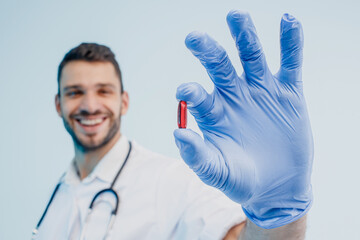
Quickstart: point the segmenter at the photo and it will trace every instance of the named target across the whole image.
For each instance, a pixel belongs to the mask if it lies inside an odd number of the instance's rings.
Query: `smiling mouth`
[[[84,118],[78,119],[76,119],[77,122],[84,126],[90,126],[88,127],[100,125],[101,123],[105,121],[106,117],[98,117],[100,118],[88,119]]]

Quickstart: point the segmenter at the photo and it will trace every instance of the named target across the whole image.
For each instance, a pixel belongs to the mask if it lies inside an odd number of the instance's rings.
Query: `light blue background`
[[[72,142],[55,111],[54,98],[57,88],[56,77],[58,64],[69,49],[84,41],[102,43],[110,46],[116,54],[122,70],[125,89],[130,93],[130,109],[122,124],[122,131],[130,138],[155,151],[174,157],[179,157],[172,134],[176,124],[176,114],[177,102],[175,98],[176,87],[183,82],[197,81],[211,92],[212,85],[203,68],[185,47],[184,40],[187,33],[196,30],[206,31],[223,45],[240,74],[242,70],[225,20],[227,12],[232,9],[242,9],[250,12],[255,23],[271,69],[275,72],[279,66],[279,25],[282,14],[288,12],[300,19],[304,27],[305,43],[303,79],[315,141],[315,159],[313,171],[314,206],[309,215],[307,239],[360,239],[359,227],[360,203],[360,153],[360,95],[359,58],[360,48],[359,17],[360,3],[354,0],[330,1],[256,1],[252,0],[242,1],[179,1],[175,3],[164,1],[0,1],[0,184],[1,188],[0,209],[0,239],[28,239],[43,210],[56,183],[73,156]],[[190,121],[189,126],[195,128],[194,122]]]

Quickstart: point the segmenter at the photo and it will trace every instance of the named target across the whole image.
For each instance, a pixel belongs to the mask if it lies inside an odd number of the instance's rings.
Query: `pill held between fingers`
[[[186,128],[187,124],[187,104],[186,102],[181,100],[179,103],[178,108],[178,127],[181,128]]]

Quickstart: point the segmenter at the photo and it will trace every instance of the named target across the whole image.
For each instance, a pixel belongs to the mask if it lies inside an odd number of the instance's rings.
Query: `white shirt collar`
[[[129,142],[125,135],[121,135],[120,139],[116,142],[114,146],[105,155],[99,162],[90,174],[85,178],[81,181],[77,174],[74,164],[74,158],[72,161],[63,179],[63,182],[70,185],[75,185],[81,183],[87,183],[91,182],[96,178],[100,179],[100,180],[111,184],[120,168],[125,160],[129,150]]]

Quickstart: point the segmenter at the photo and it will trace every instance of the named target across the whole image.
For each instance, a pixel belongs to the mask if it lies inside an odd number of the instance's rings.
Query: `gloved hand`
[[[301,70],[302,66],[303,34],[300,22],[287,13],[282,17],[280,34],[281,50],[281,67],[275,75],[270,72],[254,26],[248,13],[232,10],[227,17],[229,27],[238,49],[244,72],[241,76],[237,75],[224,49],[215,41],[206,34],[195,32],[189,34],[186,39],[186,45],[206,69],[215,86],[213,92],[209,95],[198,83],[186,83],[178,86],[176,98],[187,102],[189,111],[195,118],[204,138],[189,129],[175,129],[174,134],[176,143],[184,160],[203,182],[219,189],[231,199],[241,204],[245,213],[250,220],[262,228],[275,228],[293,222],[306,214],[312,203],[312,190],[310,181],[313,157],[313,140],[303,90]]]

